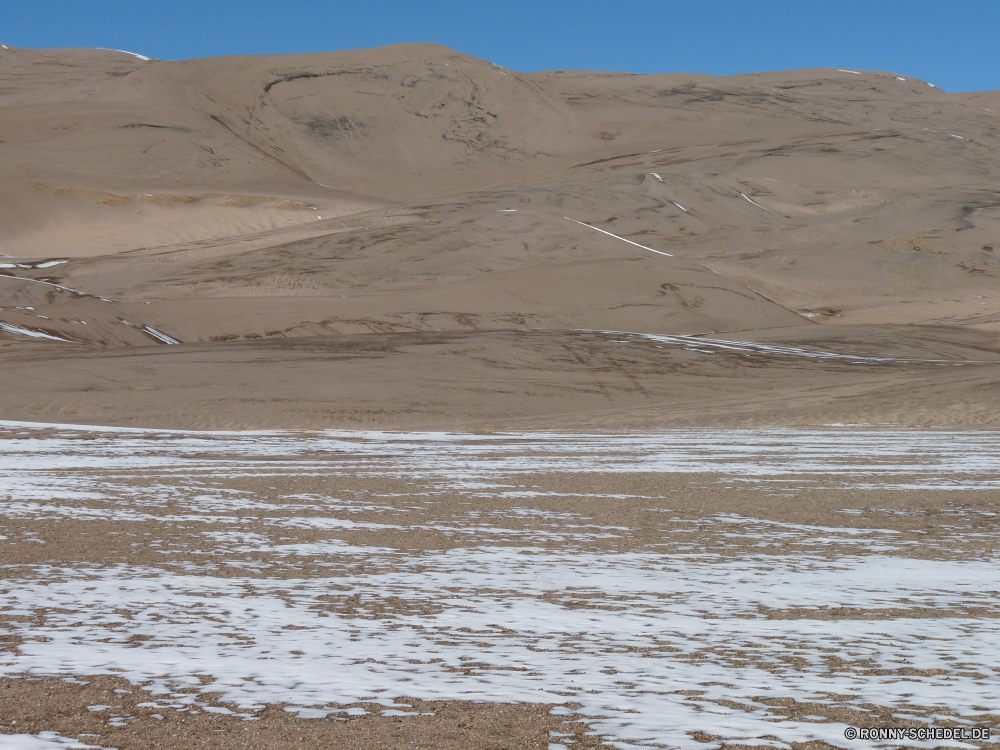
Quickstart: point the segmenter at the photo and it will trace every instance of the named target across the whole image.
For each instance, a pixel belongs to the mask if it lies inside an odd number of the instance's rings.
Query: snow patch
[[[52,731],[44,731],[36,735],[28,734],[0,734],[0,750],[58,750],[93,748],[100,748],[100,746],[86,744],[74,739],[62,736]]]
[[[11,279],[47,285],[53,287],[62,291],[66,291],[79,296],[88,297],[93,297],[108,302],[115,302],[116,300],[86,293],[50,282],[24,277],[0,275],[0,279]],[[20,267],[31,267],[29,266],[17,266]]]
[[[749,202],[755,206],[772,214],[777,216],[779,215],[772,211],[757,203],[741,192],[740,195]]]
[[[152,58],[136,53],[128,51],[122,50],[103,48],[97,48],[103,51],[110,51],[130,55],[139,59],[143,61],[151,61]]]
[[[13,324],[5,322],[0,322],[0,330],[8,333],[24,335],[31,337],[48,339],[68,343],[79,343],[37,330],[23,327]]]
[[[707,714],[726,714],[725,726],[712,724],[726,740],[776,735],[784,742],[823,740],[842,748],[844,724],[792,721],[760,700],[786,697],[860,711],[873,702],[899,715],[913,705],[937,706],[968,714],[970,705],[1000,710],[994,686],[969,668],[989,673],[1000,667],[998,620],[949,614],[882,621],[875,617],[859,619],[770,618],[765,613],[845,607],[875,611],[895,608],[955,612],[976,606],[997,615],[995,565],[984,561],[946,561],[882,556],[746,555],[734,560],[714,554],[683,556],[654,553],[595,553],[485,546],[419,554],[394,553],[389,565],[374,569],[379,552],[365,554],[370,572],[325,578],[279,579],[214,576],[129,565],[48,569],[55,579],[9,578],[11,590],[0,595],[7,615],[26,619],[44,611],[44,624],[8,621],[23,641],[17,653],[5,655],[0,674],[115,674],[136,683],[151,681],[157,693],[195,686],[241,708],[285,702],[291,712],[318,715],[327,705],[365,702],[398,711],[397,698],[543,703],[577,702],[595,730],[627,747],[657,741],[688,750],[720,746],[696,742],[689,734],[706,728]],[[423,614],[417,609],[372,619],[324,611],[322,603],[344,601],[353,595],[367,601],[438,602],[444,610]],[[789,653],[803,663],[797,670],[786,667]],[[903,667],[919,675],[900,678]],[[198,675],[215,679],[201,686]]]
[[[656,250],[624,238],[599,228],[565,216],[564,219],[592,229],[632,245],[636,246],[654,253],[669,257],[673,257],[671,254]]]
[[[1000,671],[1000,614],[995,557],[888,554],[916,541],[892,528],[815,525],[719,513],[692,521],[689,549],[646,547],[629,552],[547,544],[553,528],[566,536],[582,519],[523,506],[527,494],[511,477],[547,473],[694,473],[784,488],[999,489],[1000,434],[990,431],[915,430],[837,426],[803,429],[686,429],[631,435],[526,433],[484,435],[327,431],[308,436],[293,432],[189,432],[149,429],[72,427],[0,421],[0,516],[49,522],[61,516],[150,520],[161,527],[196,522],[197,552],[232,568],[224,576],[173,551],[163,564],[21,565],[6,570],[0,605],[8,632],[22,638],[18,649],[0,656],[0,675],[115,675],[150,688],[163,708],[191,708],[205,692],[244,709],[279,702],[301,717],[412,714],[400,698],[557,704],[556,715],[582,719],[622,750],[659,744],[686,750],[718,750],[726,741],[777,746],[818,740],[857,750],[826,712],[932,722],[913,707],[936,708],[960,725],[975,725],[981,714],[1000,712],[994,675]],[[424,551],[363,546],[331,537],[289,543],[267,529],[375,528],[337,515],[377,507],[377,496],[268,495],[220,486],[220,478],[318,477],[323,481],[345,474],[424,480],[434,493],[519,497],[511,512],[551,521],[517,546],[483,521],[448,526],[473,535],[467,545]],[[245,575],[237,568],[249,552],[320,562],[329,574]],[[69,746],[74,741],[46,732],[38,735],[0,735],[0,749],[45,750]],[[648,335],[656,342],[718,352],[720,346],[772,347],[755,343]],[[817,705],[804,719],[791,719],[773,704],[790,697]],[[395,528],[430,528],[422,515],[388,506]],[[1000,534],[986,513],[974,543],[994,547]],[[740,543],[738,555],[701,543],[708,533]],[[958,531],[935,542],[946,550],[963,534]],[[691,735],[706,730],[720,739],[705,743]],[[268,519],[252,531],[243,521]],[[638,334],[608,332],[627,341]],[[660,496],[650,504],[667,513]],[[794,554],[773,554],[782,544]]]
[[[675,345],[695,351],[728,351],[744,354],[758,354],[839,360],[861,364],[888,363],[916,363],[959,366],[970,364],[1000,364],[998,361],[991,361],[920,359],[910,359],[844,354],[782,345],[775,345],[752,342],[734,341],[706,338],[701,336],[680,334],[676,335],[636,333],[611,331],[601,331],[601,333],[634,337],[652,340],[666,344]],[[817,313],[804,313],[803,317],[814,317]],[[759,292],[755,292],[769,299]]]
[[[141,330],[166,344],[179,344],[181,342],[147,325],[142,326],[136,326]]]

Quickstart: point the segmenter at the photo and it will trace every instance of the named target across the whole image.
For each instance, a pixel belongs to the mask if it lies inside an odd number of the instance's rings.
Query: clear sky
[[[677,3],[672,0],[508,0],[502,3],[479,0],[354,0],[350,2],[311,0],[6,0],[0,4],[0,42],[19,48],[98,47],[128,50],[167,60],[220,55],[316,52],[360,48],[414,41],[439,43],[519,71],[558,69],[616,70],[640,73],[685,72],[717,75],[811,67],[835,67],[884,70],[921,78],[947,91],[1000,90],[1000,0],[938,1],[920,0],[689,0]]]

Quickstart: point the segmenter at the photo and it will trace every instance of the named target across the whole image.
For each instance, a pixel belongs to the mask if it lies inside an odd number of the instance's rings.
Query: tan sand
[[[433,44],[314,55],[160,62],[102,50],[1,51],[0,252],[12,257],[0,280],[0,311],[3,369],[18,385],[2,395],[4,415],[27,419],[180,426],[470,426],[494,423],[641,426],[694,421],[783,424],[875,419],[909,423],[994,424],[992,369],[869,368],[852,389],[820,360],[798,370],[768,359],[727,369],[727,385],[714,398],[656,359],[634,369],[633,347],[603,346],[600,357],[613,374],[596,381],[584,355],[561,356],[567,329],[698,334],[770,331],[770,342],[808,341],[820,324],[845,352],[890,355],[929,340],[951,341],[957,327],[984,331],[972,348],[989,350],[1000,327],[1000,299],[995,292],[1000,243],[993,190],[998,175],[996,93],[950,95],[915,79],[865,70],[858,75],[825,69],[727,77],[566,72],[522,74]],[[369,342],[341,336],[392,333],[392,366],[381,357],[312,357],[306,368],[280,340],[309,338],[324,351],[370,350]],[[428,344],[426,332],[460,332],[460,365]],[[548,388],[580,390],[579,376],[611,395],[561,398]],[[25,330],[79,343],[38,345]],[[520,336],[480,335],[498,330],[547,332]],[[166,350],[169,339],[194,346]]]

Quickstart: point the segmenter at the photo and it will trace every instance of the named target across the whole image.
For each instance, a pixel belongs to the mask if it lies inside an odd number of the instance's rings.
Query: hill
[[[0,367],[11,385],[0,398],[7,419],[186,427],[603,427],[868,421],[995,426],[1000,343],[998,151],[1000,93],[949,94],[902,74],[824,69],[724,77],[567,71],[522,74],[436,45],[410,44],[378,49],[309,55],[157,61],[105,50],[0,50],[0,280]],[[706,343],[616,334],[699,336]]]

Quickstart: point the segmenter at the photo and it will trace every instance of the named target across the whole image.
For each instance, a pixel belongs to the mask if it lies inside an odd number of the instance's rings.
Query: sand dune
[[[790,369],[779,356],[727,362],[725,394],[713,392],[711,369],[681,377],[667,361],[637,364],[598,331],[704,335],[740,332],[743,338],[887,357],[944,347],[955,359],[955,337],[979,329],[973,349],[992,351],[1000,320],[995,281],[1000,267],[996,93],[950,95],[909,76],[870,71],[809,70],[725,77],[561,71],[523,74],[436,45],[414,45],[314,55],[155,61],[108,50],[0,50],[0,270],[0,361],[19,388],[1,397],[9,417],[46,419],[61,413],[92,424],[307,426],[523,423],[657,426],[662,421],[774,424],[870,418],[904,422],[993,425],[992,366],[910,372],[894,364],[865,365],[865,386],[844,391],[842,366],[820,358]],[[535,391],[536,368],[549,361],[551,387],[576,394],[575,378],[596,382],[587,360],[561,357],[588,335],[615,376],[612,397]],[[246,372],[248,380],[199,402],[199,383],[225,383],[230,372]],[[498,380],[506,386],[473,397],[463,384]],[[294,364],[304,351],[323,352],[314,370]],[[391,367],[370,354],[372,345],[392,350]],[[447,340],[464,354],[447,358],[436,348]],[[126,363],[142,362],[150,372],[141,378]]]

